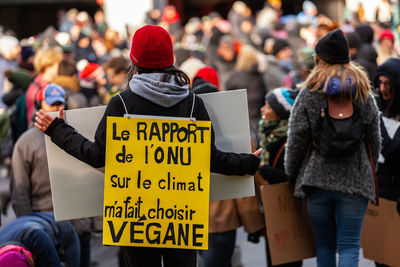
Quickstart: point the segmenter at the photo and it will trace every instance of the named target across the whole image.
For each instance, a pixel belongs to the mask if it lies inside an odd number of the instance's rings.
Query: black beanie
[[[330,32],[319,40],[315,48],[315,53],[323,60],[331,64],[344,64],[349,63],[350,59],[349,58],[349,49],[348,42],[344,34],[339,28]]]
[[[286,40],[282,39],[276,39],[273,46],[272,54],[275,56],[282,50],[286,47],[290,47],[290,45]]]

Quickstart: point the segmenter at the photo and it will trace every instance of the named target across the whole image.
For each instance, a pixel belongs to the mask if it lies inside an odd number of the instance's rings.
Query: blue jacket
[[[26,214],[18,218],[7,225],[0,232],[0,244],[12,241],[16,241],[24,245],[34,256],[35,266],[61,266],[61,261],[68,263],[68,266],[79,266],[80,250],[79,239],[72,225],[67,221],[56,222],[52,212],[39,212]]]

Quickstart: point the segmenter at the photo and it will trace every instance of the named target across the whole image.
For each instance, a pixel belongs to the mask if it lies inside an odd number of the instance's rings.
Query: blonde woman
[[[315,229],[317,241],[317,265],[325,267],[336,266],[336,252],[339,252],[339,266],[358,266],[361,229],[368,201],[376,202],[375,186],[372,168],[369,161],[369,155],[363,138],[354,146],[354,151],[343,154],[339,156],[323,155],[321,144],[322,121],[326,114],[322,110],[329,110],[329,116],[352,118],[352,114],[359,114],[359,123],[365,128],[364,132],[371,148],[373,162],[377,162],[380,146],[380,134],[378,110],[373,97],[367,76],[360,68],[349,61],[349,50],[347,41],[342,31],[338,29],[329,33],[318,42],[315,49],[315,58],[316,66],[308,77],[295,102],[290,118],[287,145],[285,155],[285,170],[290,179],[295,181],[295,195],[299,197],[306,197],[307,210]],[[339,104],[350,103],[352,111],[350,114],[333,114],[334,110],[327,109],[328,98],[339,100]]]
[[[42,49],[36,52],[33,62],[34,67],[37,75],[33,81],[30,85],[27,91],[25,100],[27,116],[27,125],[29,125],[31,121],[35,106],[35,98],[38,92],[43,88],[53,81],[58,74],[59,65],[63,58],[62,54],[61,49],[57,48],[45,48],[47,49]]]

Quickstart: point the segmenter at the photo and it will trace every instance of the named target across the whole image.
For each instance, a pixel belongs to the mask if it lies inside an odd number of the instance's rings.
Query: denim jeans
[[[315,188],[312,193],[307,196],[307,210],[315,230],[317,242],[317,266],[322,267],[336,267],[336,252],[339,252],[339,267],[353,267],[358,266],[359,258],[360,239],[361,235],[362,225],[367,206],[368,200],[363,197],[344,193],[336,191],[331,191]]]
[[[208,250],[200,251],[203,261],[203,267],[231,267],[231,262],[236,240],[236,229],[228,231],[217,233],[209,233],[209,244]]]

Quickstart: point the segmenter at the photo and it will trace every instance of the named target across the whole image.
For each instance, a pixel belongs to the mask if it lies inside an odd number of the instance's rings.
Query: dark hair
[[[350,48],[354,48],[359,49],[361,46],[361,40],[358,33],[354,32],[350,32],[345,35],[348,41],[349,47]]]
[[[131,64],[130,68],[127,75],[128,81],[130,80],[135,73],[136,72],[140,74],[145,73],[164,73],[163,78],[162,76],[161,82],[166,82],[170,79],[170,75],[175,77],[175,81],[181,86],[188,84],[190,84],[190,79],[187,75],[187,74],[177,68],[176,66],[172,65],[168,67],[159,69],[150,69],[139,67],[133,64]]]
[[[121,72],[128,72],[129,62],[129,60],[121,56],[117,57],[114,57],[108,60],[104,65],[104,69],[113,69],[116,74],[118,74]]]

